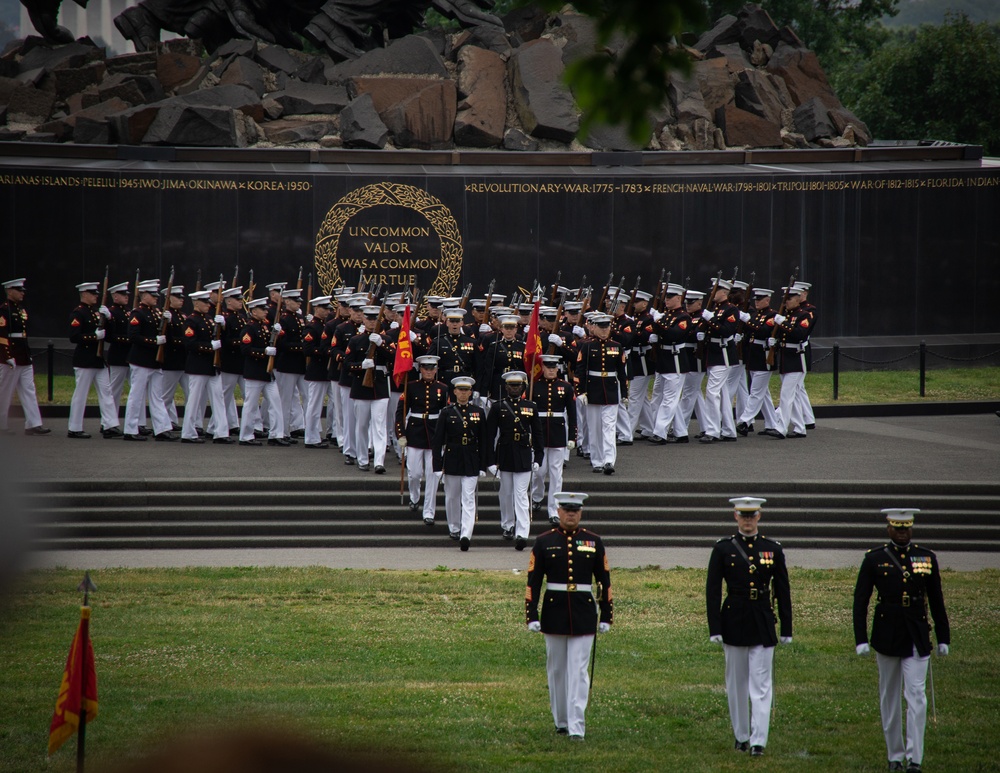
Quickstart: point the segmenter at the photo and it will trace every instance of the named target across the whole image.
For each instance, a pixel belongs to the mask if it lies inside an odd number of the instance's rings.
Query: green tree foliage
[[[925,138],[981,144],[989,155],[1000,155],[1000,80],[1000,27],[983,22],[974,24],[963,14],[947,16],[943,25],[923,25],[916,30],[894,32],[886,44],[873,53],[858,70],[843,78],[839,96],[866,121],[877,137],[905,139]]]

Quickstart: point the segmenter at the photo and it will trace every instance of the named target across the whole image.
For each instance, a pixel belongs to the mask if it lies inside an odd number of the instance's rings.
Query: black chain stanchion
[[[840,350],[839,343],[835,343],[832,350],[833,356],[833,399],[834,401],[838,400],[839,394],[839,362]]]
[[[50,339],[47,345],[47,384],[48,402],[52,403],[54,399],[54,359],[55,349],[53,341]]]
[[[920,354],[919,363],[919,394],[921,398],[925,397],[926,367],[926,342],[921,340],[919,350]]]

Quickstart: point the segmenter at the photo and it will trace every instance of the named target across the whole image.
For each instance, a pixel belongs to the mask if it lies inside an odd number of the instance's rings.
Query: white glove
[[[649,336],[648,340],[650,344],[654,344],[658,342],[659,339],[657,334],[654,333]]]
[[[541,626],[540,621],[532,621],[527,624],[528,632],[541,633]]]
[[[358,335],[364,334],[365,330],[364,325],[359,325],[356,331]]]
[[[397,443],[400,449],[405,449],[409,443],[404,435],[397,439]]]
[[[530,325],[525,325],[523,329],[524,334],[528,334],[530,330]]]
[[[484,323],[479,325],[479,332],[482,334],[486,334],[492,331],[491,325]]]
[[[298,316],[302,316],[303,314],[303,309],[300,307],[296,312],[296,313]]]
[[[225,317],[220,314],[214,317],[215,324],[221,325],[225,325],[226,321]]]
[[[211,342],[211,346],[214,351],[220,350],[223,342],[219,339],[213,339]]]
[[[282,331],[282,327],[280,323],[274,323],[276,324],[272,325],[272,330],[277,333],[279,333]]]
[[[784,645],[787,645],[792,643],[792,637],[790,636],[784,637],[786,636],[783,636],[779,638],[780,643]]]
[[[361,368],[365,370],[372,369],[376,366],[375,365],[374,360],[369,358],[365,358],[362,362]]]
[[[471,397],[471,398],[474,402],[479,400],[481,396],[479,392],[477,391],[473,391]]]
[[[12,358],[7,360],[6,359],[6,363],[9,367],[14,368],[16,365],[16,361]]]
[[[610,631],[611,624],[606,622],[600,622],[598,625],[598,633],[606,633]]]
[[[563,346],[563,341],[561,337],[555,334],[549,334],[548,338],[548,342],[557,346]]]
[[[740,333],[736,333],[734,336],[734,340],[736,343],[740,343],[743,339],[743,335]]]
[[[162,315],[163,319],[169,322],[172,320],[172,313],[168,310],[163,310]]]
[[[576,446],[576,442],[570,439],[567,443],[567,449],[571,451],[575,450]]]
[[[630,398],[626,397],[621,400],[621,402],[622,406],[626,408],[629,406],[629,399]]]
[[[589,405],[588,404],[588,398],[586,393],[579,395],[577,399],[579,403],[581,403],[585,406]]]
[[[309,314],[305,316],[306,323],[307,322],[312,322],[314,318],[314,314]]]
[[[705,333],[700,331],[696,333],[696,337],[697,341],[701,342],[705,340]]]
[[[99,313],[107,319],[111,319],[111,313],[107,306],[102,304],[99,308]]]
[[[868,643],[861,643],[856,646],[856,655],[863,655],[870,654],[870,647]]]
[[[390,329],[393,330],[397,330],[400,326],[399,322],[397,321],[392,321],[390,325]]]
[[[269,346],[265,348],[265,355],[269,357],[275,357],[277,353],[276,347]]]
[[[776,339],[770,336],[767,340],[767,347],[770,348],[774,348],[776,345]]]
[[[382,346],[383,342],[383,339],[381,335],[377,333],[373,333],[369,335],[369,342],[377,346]]]
[[[664,314],[660,312],[653,308],[650,312],[652,319],[657,322],[665,316]]]
[[[484,470],[480,470],[478,473],[478,477],[480,478],[484,478],[486,477],[486,473]]]
[[[103,329],[95,329],[95,335],[96,339],[100,341],[104,339],[106,335],[106,331]]]
[[[746,323],[751,321],[751,316],[747,312],[741,311],[739,315],[742,322]]]
[[[937,650],[939,656],[947,656],[949,653],[949,645],[944,643],[939,643]]]
[[[773,319],[776,325],[782,325],[786,321],[786,317],[780,314],[776,314]]]
[[[167,340],[165,335],[157,335],[155,341],[156,339],[156,344],[159,346],[165,345]]]
[[[497,465],[493,464],[488,466],[487,471],[492,475],[497,478],[499,478],[499,471]]]
[[[538,462],[533,462],[531,467],[532,471],[533,472],[538,471],[539,467],[540,466]]]
[[[586,330],[582,327],[578,325],[574,325],[572,329],[573,334],[578,338],[582,338],[586,336]]]
[[[716,634],[718,635],[712,635],[709,640],[711,642],[709,643],[720,644],[723,642],[722,635]]]
[[[409,334],[409,338],[411,343],[417,341],[418,337],[419,337],[417,333],[411,330]]]
[[[711,321],[714,317],[714,313],[706,309],[701,312],[701,318],[706,321]]]

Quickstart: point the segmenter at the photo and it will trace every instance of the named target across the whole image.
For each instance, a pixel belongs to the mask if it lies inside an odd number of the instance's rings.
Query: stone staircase
[[[363,477],[347,479],[286,478],[54,481],[24,493],[32,545],[40,550],[258,548],[429,547],[447,544],[443,489],[439,493],[437,526],[429,528],[400,501],[397,480]],[[733,485],[705,482],[645,481],[636,483],[602,477],[587,482],[586,524],[613,546],[676,547],[706,546],[735,529],[727,499],[736,493],[767,497],[761,531],[790,548],[864,549],[886,537],[880,508],[892,506],[920,507],[915,540],[938,550],[1000,551],[1000,483],[806,481]],[[481,481],[476,548],[509,547],[499,536],[499,510],[495,482]],[[548,527],[543,513],[533,514],[532,535]]]

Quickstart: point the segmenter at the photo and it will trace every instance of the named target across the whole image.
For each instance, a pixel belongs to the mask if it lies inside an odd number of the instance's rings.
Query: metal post
[[[47,345],[47,378],[48,402],[52,403],[54,399],[54,344],[50,338]]]
[[[919,390],[920,397],[925,397],[926,366],[926,342],[922,340],[919,347],[919,369],[920,373]]]
[[[839,343],[835,342],[833,346],[833,400],[838,400],[839,394],[839,370],[840,350]]]

